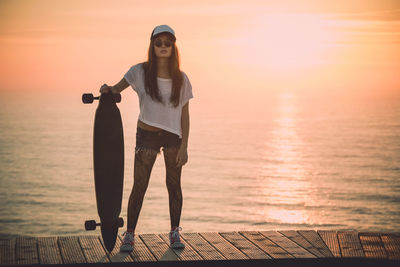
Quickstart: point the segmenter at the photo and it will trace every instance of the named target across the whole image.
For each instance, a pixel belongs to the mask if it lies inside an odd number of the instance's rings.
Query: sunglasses
[[[164,42],[161,40],[157,39],[154,44],[155,44],[156,47],[162,47],[162,44],[166,45],[164,46],[168,48],[172,46],[173,42],[169,40],[165,40]]]

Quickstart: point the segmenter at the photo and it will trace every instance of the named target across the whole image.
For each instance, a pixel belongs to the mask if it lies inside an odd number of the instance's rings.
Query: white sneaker
[[[124,236],[121,247],[120,248],[120,252],[131,252],[133,251],[134,239],[134,234],[132,230],[128,230],[122,235]]]
[[[179,232],[183,229],[180,227],[174,227],[169,234],[170,244],[171,247],[175,249],[181,249],[185,248],[185,245],[181,242]]]

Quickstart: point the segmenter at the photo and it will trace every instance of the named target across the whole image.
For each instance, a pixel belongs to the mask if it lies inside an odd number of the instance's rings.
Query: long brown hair
[[[148,61],[143,64],[145,75],[145,85],[146,93],[150,95],[152,99],[163,103],[160,93],[157,82],[157,58],[155,52],[154,46],[154,42],[156,38],[152,38],[150,44],[148,52]],[[179,104],[180,98],[180,94],[183,81],[183,76],[180,70],[179,65],[179,53],[175,42],[173,42],[172,47],[172,51],[171,55],[169,59],[169,72],[171,76],[172,80],[172,90],[170,100],[171,104],[176,108]]]

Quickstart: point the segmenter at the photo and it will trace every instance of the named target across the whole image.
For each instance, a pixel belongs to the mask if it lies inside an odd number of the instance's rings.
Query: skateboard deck
[[[118,228],[123,226],[123,219],[119,217],[121,209],[123,189],[124,169],[124,142],[122,122],[120,112],[116,104],[116,100],[120,100],[120,95],[115,95],[110,92],[101,94],[96,112],[94,121],[93,144],[94,177],[97,207],[98,214],[100,218],[100,225],[94,221],[86,221],[85,226],[86,230],[94,230],[97,226],[101,226],[101,232],[105,247],[110,253],[115,245],[118,232]],[[85,94],[83,98],[84,103],[91,103],[95,98],[91,95]]]

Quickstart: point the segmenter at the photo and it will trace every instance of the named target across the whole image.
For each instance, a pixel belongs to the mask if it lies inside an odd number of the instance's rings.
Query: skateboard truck
[[[90,93],[86,93],[82,95],[82,102],[85,104],[90,104],[94,102],[94,100],[99,100],[101,96],[98,96],[94,97],[94,95]],[[121,94],[117,93],[119,94],[113,94],[115,102],[118,103],[122,102],[121,101]]]
[[[85,230],[89,231],[94,230],[95,230],[97,226],[102,226],[102,223],[98,223],[94,220],[87,220],[89,221],[85,221]],[[123,227],[124,225],[124,221],[122,217],[120,217],[116,223],[117,223],[118,228]]]

